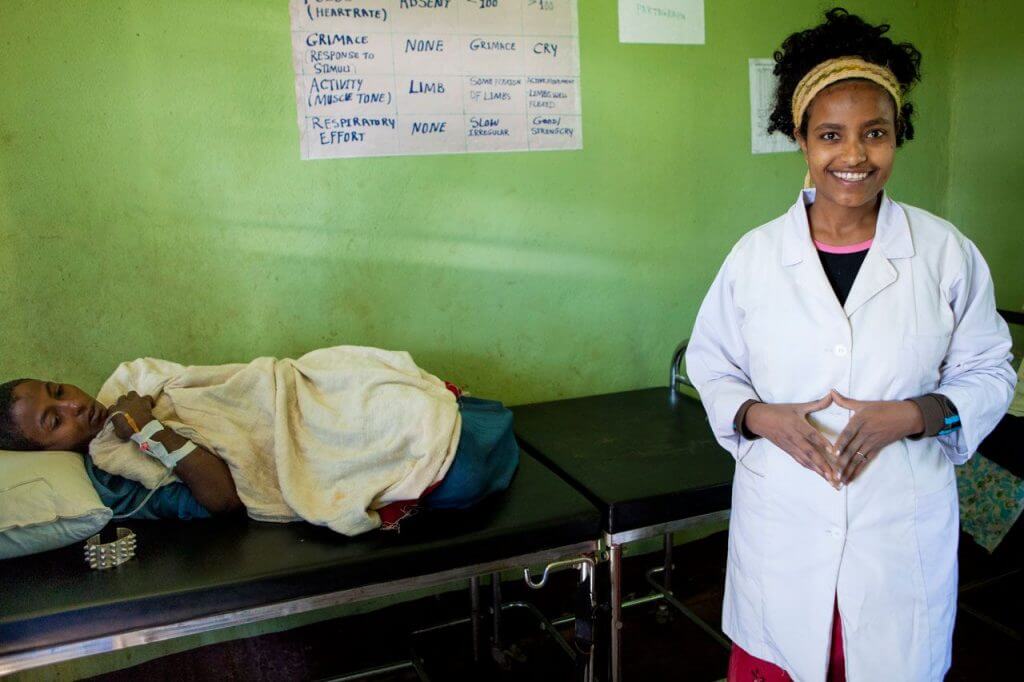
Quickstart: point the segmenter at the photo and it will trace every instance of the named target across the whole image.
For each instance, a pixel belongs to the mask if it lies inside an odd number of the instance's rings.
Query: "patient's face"
[[[36,443],[44,450],[65,450],[86,452],[90,440],[102,429],[109,411],[86,393],[73,385],[30,380],[18,385],[13,391],[14,401],[11,410],[12,419],[24,436]]]

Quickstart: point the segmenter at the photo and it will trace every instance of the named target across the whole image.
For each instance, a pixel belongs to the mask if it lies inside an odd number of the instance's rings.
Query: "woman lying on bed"
[[[94,398],[72,385],[23,378],[0,386],[0,450],[70,450],[89,454],[86,464],[104,503],[126,508],[143,496],[133,481],[158,492],[144,515],[186,518],[245,509],[251,518],[267,521],[305,520],[350,536],[397,522],[417,501],[428,507],[463,508],[508,485],[518,463],[518,447],[513,436],[511,413],[499,403],[461,396],[456,388],[417,367],[408,354],[348,345],[314,351],[296,359],[259,358],[247,364],[189,366],[148,358],[121,364]]]

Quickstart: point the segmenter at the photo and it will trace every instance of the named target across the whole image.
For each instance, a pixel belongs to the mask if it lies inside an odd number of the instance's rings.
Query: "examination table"
[[[82,544],[41,554],[0,562],[0,675],[78,657],[465,579],[471,580],[475,607],[480,576],[510,569],[551,564],[579,568],[582,582],[589,570],[593,596],[592,570],[600,531],[600,515],[585,497],[539,463],[525,456],[509,489],[471,510],[456,512],[428,510],[404,523],[400,532],[376,531],[351,539],[306,523],[272,524],[236,519],[184,522],[112,522],[135,530],[138,537],[137,557],[119,567],[102,571],[90,570],[84,562]],[[474,618],[474,641],[479,635]]]
[[[663,535],[665,554],[663,565],[648,572],[648,580],[656,595],[676,607],[722,645],[730,646],[724,636],[681,604],[671,593],[672,533],[699,525],[720,524],[728,518],[734,462],[714,440],[700,402],[671,388],[660,387],[513,407],[517,437],[524,450],[551,468],[600,509],[603,538],[608,553],[610,592],[610,660],[612,680],[621,680],[622,544]],[[677,368],[684,344],[673,359],[673,387],[677,382]],[[653,578],[654,573],[662,573],[660,582]]]

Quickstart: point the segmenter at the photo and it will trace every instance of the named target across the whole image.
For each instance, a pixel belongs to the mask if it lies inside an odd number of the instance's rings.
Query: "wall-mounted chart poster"
[[[289,0],[302,159],[372,156],[580,149],[582,142],[577,0]]]
[[[704,0],[619,0],[619,27],[620,43],[675,44],[705,44],[705,13]]]
[[[748,62],[750,91],[751,127],[751,145],[753,154],[758,154],[796,151],[800,147],[782,133],[776,132],[769,134],[767,130],[771,113],[774,107],[774,101],[778,80],[774,73],[775,61],[771,58],[750,58]]]

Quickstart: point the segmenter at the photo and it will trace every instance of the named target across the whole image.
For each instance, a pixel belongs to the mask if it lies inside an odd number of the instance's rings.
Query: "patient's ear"
[[[24,436],[17,424],[14,413],[14,405],[18,398],[15,391],[19,386],[32,380],[27,378],[13,380],[0,384],[0,450],[26,451],[41,449]]]

